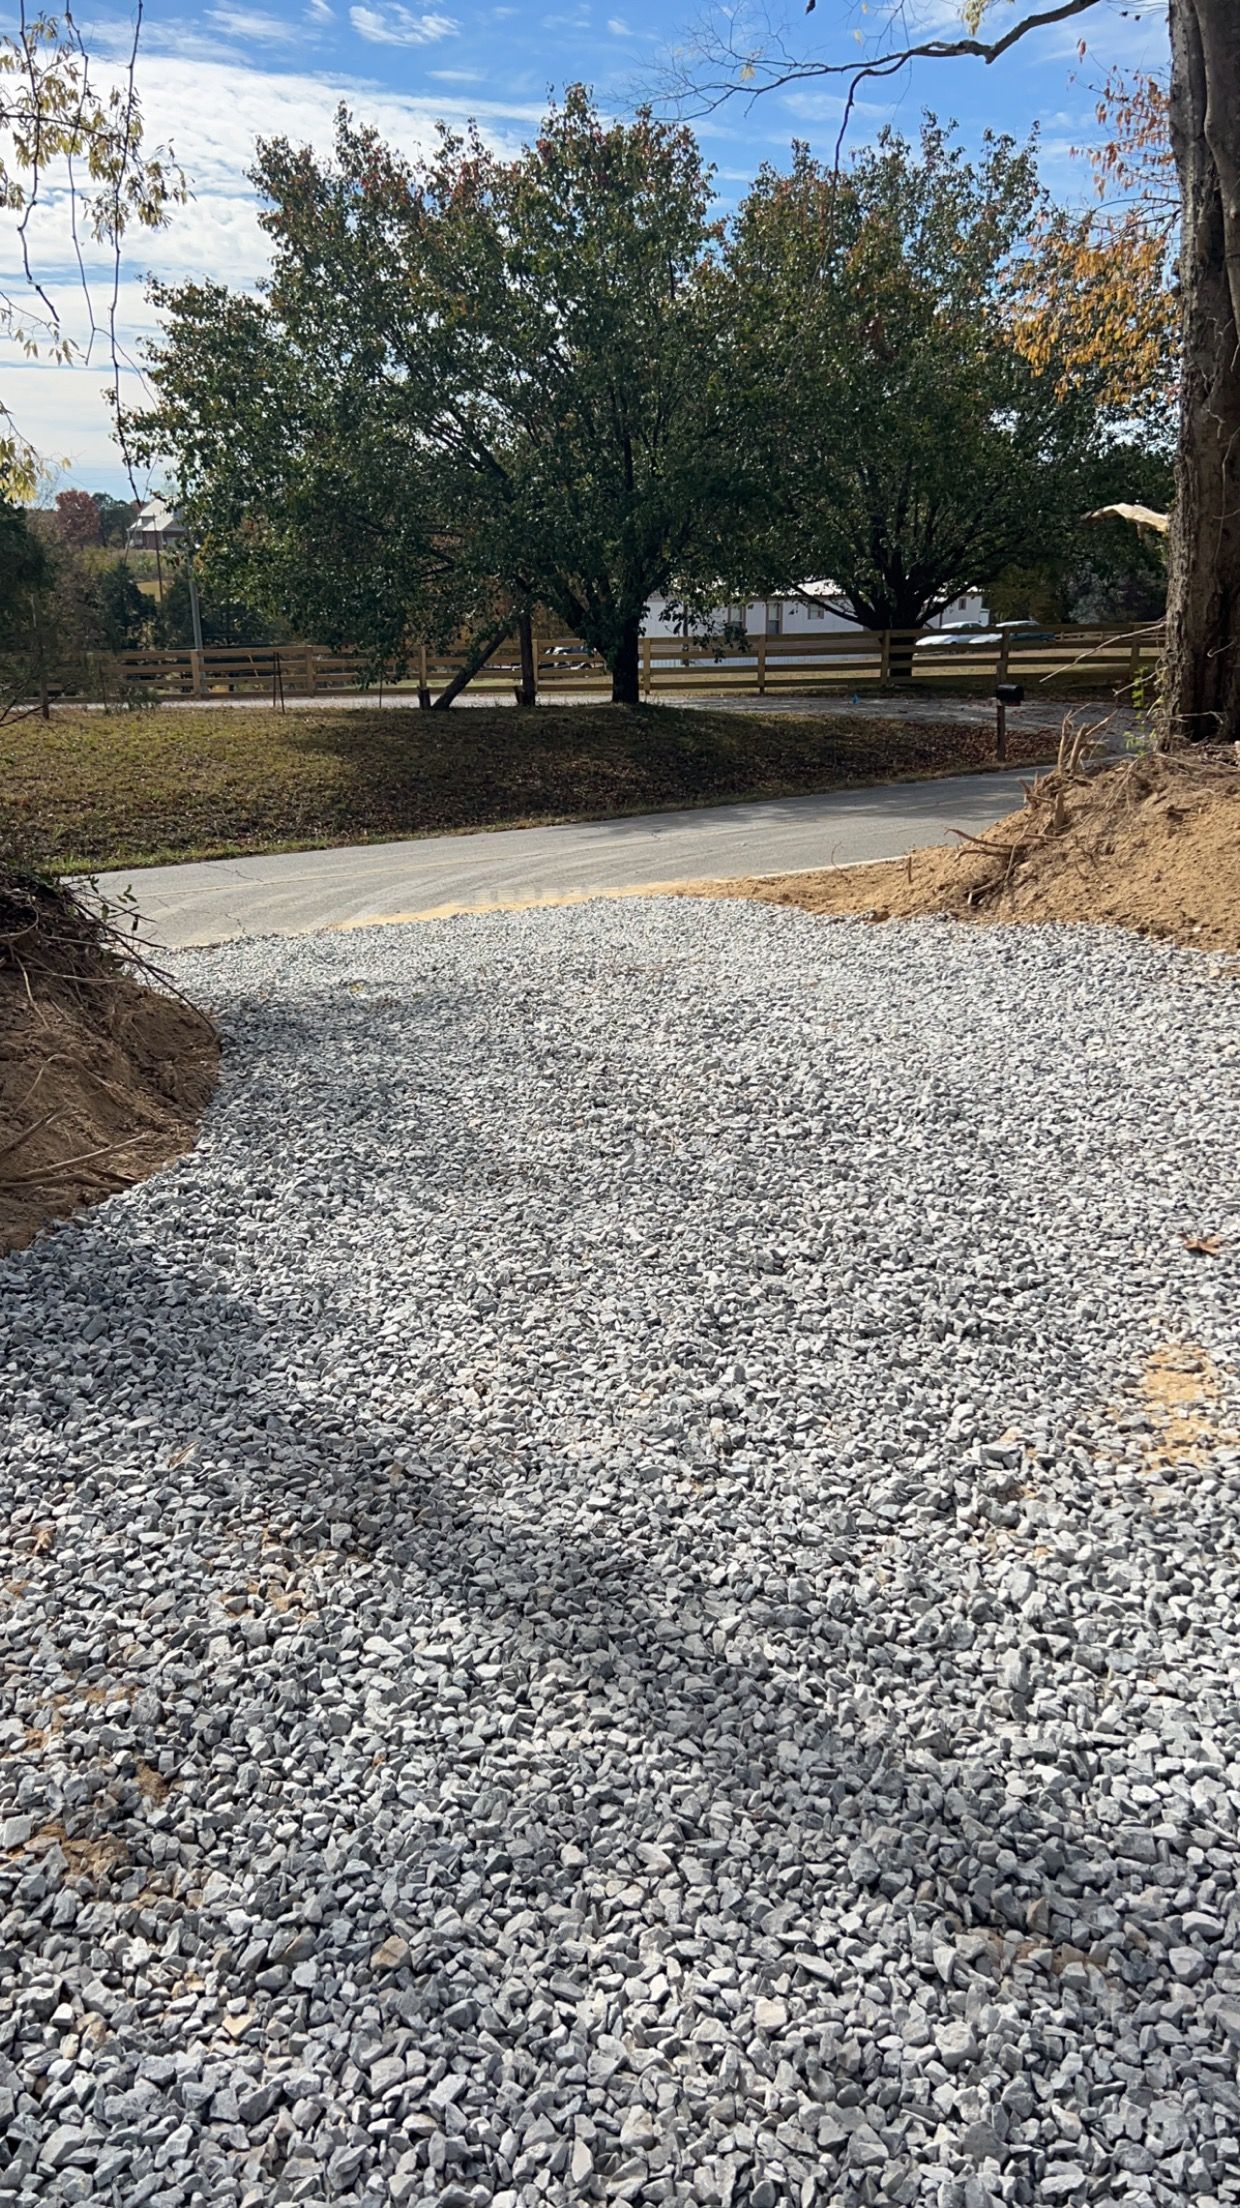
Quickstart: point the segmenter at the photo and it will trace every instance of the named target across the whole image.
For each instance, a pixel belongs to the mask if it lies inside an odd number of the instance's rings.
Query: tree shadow
[[[325,1151],[317,1096],[341,1074],[316,1048],[316,1010],[257,1003],[236,1020],[262,1022],[263,1058],[216,1111],[205,1152],[27,1253],[55,1322],[15,1304],[14,1389],[40,1416],[49,1506],[58,1464],[109,1552],[133,1560],[135,1614],[100,1648],[95,1600],[50,1552],[28,1559],[35,1591],[57,1590],[41,1662],[86,1692],[135,1677],[124,1647],[140,1632],[159,1716],[110,1711],[101,1767],[120,1754],[167,1776],[155,1811],[135,1776],[80,1810],[81,1835],[123,1843],[122,1879],[161,1873],[163,1837],[220,1793],[318,1824],[323,1803],[353,1803],[346,1851],[368,1869],[340,1954],[392,2030],[458,2012],[466,1954],[494,2034],[521,2054],[530,2087],[556,2076],[555,2042],[529,2039],[528,1979],[558,1973],[583,2049],[605,2033],[665,2044],[638,1965],[683,1951],[684,2030],[701,2074],[721,2089],[756,1987],[786,2007],[783,2053],[800,2079],[821,2066],[813,2103],[858,2083],[880,2100],[889,2078],[855,2024],[896,1956],[909,2003],[939,2022],[977,2019],[979,2050],[952,2079],[961,2092],[998,2096],[981,2012],[1007,2008],[1033,2036],[1031,2066],[1066,2003],[1123,2031],[1171,1990],[1163,1964],[1128,1936],[1129,1908],[1181,1887],[1191,1834],[1140,1834],[1109,1850],[1084,1804],[1106,1764],[1090,1741],[1036,1747],[1032,1767],[1072,1787],[1009,1792],[1014,1747],[1037,1730],[1017,1709],[961,1753],[958,1702],[901,1719],[909,1647],[902,1628],[884,1636],[858,1592],[882,1541],[849,1527],[812,1556],[768,1540],[738,1577],[723,1515],[735,1458],[701,1427],[673,1451],[645,1424],[600,1443],[589,1404],[522,1422],[464,1381],[420,1394],[435,1315],[424,1303],[420,1338],[383,1331],[392,1285],[371,1257],[375,1208],[407,1207],[410,1272],[429,1262],[417,1222],[531,1183],[479,1017],[476,1061],[467,1005],[453,997],[454,1079],[472,1095],[478,1124],[447,1144],[430,1064],[407,1094],[392,1084],[391,1056],[427,1053],[451,983],[435,976],[398,1004],[351,972],[347,943],[324,993],[358,993],[349,1116]],[[252,1877],[241,1842],[234,1874],[271,1920],[334,1887],[339,1854]],[[176,1915],[231,1986],[252,1995],[226,1931],[201,1902],[193,1845],[179,1847]],[[153,1596],[165,1502],[176,1491],[198,1578],[192,1615]],[[276,1653],[291,1700],[260,1751],[245,1622]],[[487,1895],[531,1916],[518,1962],[482,1953],[472,1909]],[[519,1282],[510,1306],[478,1310],[478,1377],[496,1365],[528,1308]],[[1157,2091],[1190,2087],[1201,2048],[1186,2038],[1146,2066]],[[371,1980],[369,1956],[393,1923],[413,1952],[391,1980]],[[702,2019],[719,2021],[712,1966],[745,1989],[720,2038],[692,2038]],[[312,1170],[332,1192],[293,1236],[288,1196]],[[312,1782],[287,1795],[292,1731],[310,1722]],[[561,1220],[573,1201],[571,1142],[557,1177]],[[394,1110],[409,1114],[398,1160],[382,1142]],[[392,1050],[372,1067],[369,1028],[388,1020]],[[464,2058],[478,2050],[477,2013],[458,2028]],[[361,1752],[384,1776],[359,1800]],[[531,1057],[522,1079],[555,1079]],[[502,1696],[506,1729],[487,1729]]]

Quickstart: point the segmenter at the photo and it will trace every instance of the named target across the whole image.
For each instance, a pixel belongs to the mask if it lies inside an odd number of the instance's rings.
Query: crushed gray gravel
[[[0,1546],[0,2202],[533,2208],[547,2204],[1240,2202],[1240,1797],[1235,976],[1203,957],[1096,932],[831,924],[761,906],[635,901],[200,952],[176,970],[225,1020],[226,1073],[203,1143],[188,1160],[0,1264],[6,1503]]]

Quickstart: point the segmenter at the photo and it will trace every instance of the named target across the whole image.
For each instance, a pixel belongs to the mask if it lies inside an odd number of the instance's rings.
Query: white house
[[[716,618],[741,626],[752,636],[810,636],[821,633],[855,630],[858,622],[841,610],[841,601],[836,587],[825,580],[806,583],[798,595],[719,607]],[[927,626],[946,627],[966,622],[987,623],[989,616],[980,593],[970,592],[957,599]],[[683,622],[669,618],[666,598],[654,597],[650,602],[642,634],[656,639],[685,634]]]
[[[128,549],[162,552],[177,549],[185,539],[186,532],[175,511],[163,497],[157,495],[148,499],[142,506],[127,534]]]

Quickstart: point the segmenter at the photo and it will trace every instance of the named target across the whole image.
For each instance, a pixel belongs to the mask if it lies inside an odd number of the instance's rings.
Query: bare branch
[[[767,92],[822,79],[840,79],[844,88],[844,109],[837,147],[837,162],[859,90],[865,83],[890,77],[915,61],[972,58],[990,66],[1032,33],[1064,23],[1101,5],[1103,0],[1059,0],[1057,4],[1025,15],[992,41],[972,35],[911,41],[863,59],[796,58],[777,40],[765,49],[744,49],[735,42],[740,20],[734,17],[721,37],[711,24],[698,58],[728,71],[720,81],[699,83],[692,74],[692,55],[683,58],[666,90],[679,105],[689,101],[690,110],[708,114],[736,95],[752,100]],[[817,0],[807,0],[806,14],[813,13]]]

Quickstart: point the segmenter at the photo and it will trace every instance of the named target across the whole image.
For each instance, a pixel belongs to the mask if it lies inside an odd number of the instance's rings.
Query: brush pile
[[[22,1248],[49,1221],[145,1177],[189,1147],[217,1074],[219,1045],[205,1015],[156,984],[160,977],[132,956],[117,929],[66,886],[0,861],[0,1251]]]

